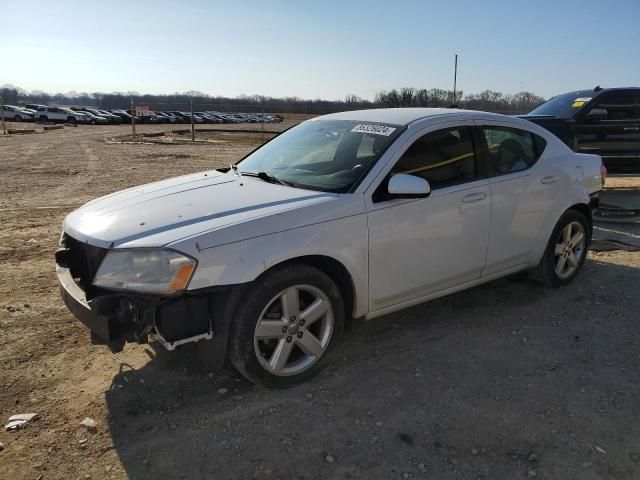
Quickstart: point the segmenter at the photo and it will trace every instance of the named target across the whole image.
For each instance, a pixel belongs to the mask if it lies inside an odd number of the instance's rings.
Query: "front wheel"
[[[72,116],[71,116],[67,118],[67,122],[71,124],[76,124],[76,118]]]
[[[16,122],[20,122],[22,121],[22,117],[18,115],[17,114],[14,118],[15,123]]]
[[[231,331],[229,356],[234,365],[249,381],[280,387],[290,386],[306,380],[321,369],[329,351],[337,342],[342,333],[344,322],[344,302],[339,289],[333,280],[319,269],[303,264],[291,264],[273,270],[257,280],[249,295],[237,309]]]
[[[531,278],[540,283],[551,287],[566,285],[573,280],[586,260],[586,255],[590,237],[589,223],[583,214],[575,210],[569,210],[561,217],[553,231],[546,248],[543,257],[537,267],[530,271]]]

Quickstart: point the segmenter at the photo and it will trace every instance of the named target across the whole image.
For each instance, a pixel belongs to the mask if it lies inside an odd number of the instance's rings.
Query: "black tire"
[[[18,115],[17,114],[14,118],[15,123],[16,122],[20,122],[22,121],[22,117]]]
[[[41,115],[39,118],[40,121],[42,122],[46,122],[48,121],[48,117],[44,115]]]
[[[96,122],[93,118],[90,122],[91,125],[96,125]]]
[[[330,352],[338,342],[343,332],[345,315],[343,298],[339,289],[334,281],[322,271],[305,264],[292,263],[275,269],[258,278],[241,301],[234,315],[230,333],[229,358],[238,371],[250,381],[254,383],[260,383],[273,387],[286,387],[301,383],[316,374],[324,365]],[[309,285],[318,289],[329,299],[333,312],[333,328],[328,344],[320,357],[306,369],[297,374],[288,376],[275,375],[264,368],[258,359],[254,345],[254,335],[259,317],[263,311],[279,293],[295,285]]]
[[[530,278],[536,282],[549,287],[557,287],[569,284],[577,275],[585,262],[587,254],[587,249],[591,239],[591,232],[590,225],[585,215],[576,210],[568,210],[562,216],[557,223],[551,235],[541,261],[535,268],[529,271]],[[563,231],[566,226],[574,221],[581,225],[585,236],[584,253],[579,257],[577,267],[571,275],[565,278],[561,278],[557,273],[555,269],[555,260],[556,262],[555,247],[561,237]]]
[[[67,122],[71,124],[76,124],[76,118],[72,116],[71,116],[67,118]]]

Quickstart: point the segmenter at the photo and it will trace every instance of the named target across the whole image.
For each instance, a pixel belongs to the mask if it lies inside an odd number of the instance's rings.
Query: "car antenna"
[[[598,85],[592,90],[595,92],[601,91],[603,89]]]

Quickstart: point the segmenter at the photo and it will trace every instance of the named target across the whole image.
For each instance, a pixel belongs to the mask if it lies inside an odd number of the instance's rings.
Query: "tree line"
[[[93,107],[101,109],[129,109],[133,100],[135,105],[148,105],[151,110],[170,110],[188,111],[193,103],[195,111],[209,110],[222,111],[260,112],[321,114],[347,110],[389,107],[445,107],[454,104],[460,108],[488,111],[509,114],[526,113],[544,102],[544,98],[529,92],[509,94],[488,90],[475,94],[466,94],[461,91],[456,92],[455,101],[453,91],[442,89],[419,89],[408,87],[377,92],[373,101],[365,99],[353,94],[348,95],[342,100],[305,99],[297,97],[274,97],[258,95],[242,95],[235,97],[213,96],[201,92],[191,91],[166,95],[142,94],[135,92],[94,93],[78,92],[58,93],[52,94],[37,90],[30,92],[15,86],[7,85],[0,89],[5,104],[37,104]]]

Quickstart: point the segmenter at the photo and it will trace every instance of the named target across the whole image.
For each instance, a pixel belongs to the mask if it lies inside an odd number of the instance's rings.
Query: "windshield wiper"
[[[281,179],[264,171],[256,172],[241,171],[239,172],[242,176],[246,176],[255,177],[260,179],[266,182],[288,186],[294,186],[294,184],[290,182]]]

